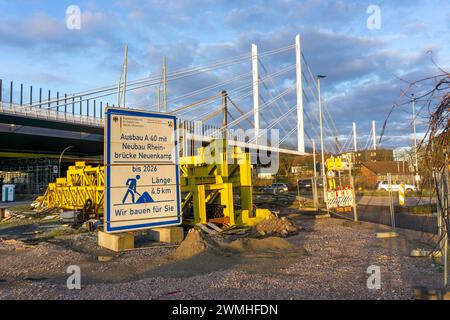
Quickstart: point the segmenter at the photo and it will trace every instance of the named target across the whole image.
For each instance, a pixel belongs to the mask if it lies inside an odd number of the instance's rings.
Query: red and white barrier
[[[328,208],[339,208],[352,207],[353,205],[353,190],[349,187],[348,187],[343,190],[329,191],[328,192]]]

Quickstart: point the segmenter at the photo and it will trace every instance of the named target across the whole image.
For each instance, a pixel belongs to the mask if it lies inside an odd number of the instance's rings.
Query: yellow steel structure
[[[214,140],[208,146],[199,148],[196,156],[180,158],[181,188],[184,198],[182,202],[183,221],[192,225],[199,223],[213,222],[225,225],[250,226],[255,224],[269,215],[271,211],[264,209],[253,209],[252,188],[250,154],[242,152],[239,147],[232,147],[228,148],[226,140]],[[239,202],[235,204],[233,194],[239,194]],[[212,215],[210,211],[221,211],[216,215]]]
[[[105,182],[104,177],[104,167],[100,166],[94,167],[85,165],[85,162],[76,162],[74,166],[69,167],[66,178],[57,178],[56,183],[50,183],[43,197],[40,197],[35,201],[39,203],[41,207],[46,207],[50,208],[55,207],[73,210],[81,210],[90,200],[91,207],[101,212],[103,211],[104,189]]]
[[[269,215],[271,211],[264,209],[253,209],[250,155],[241,151],[240,147],[233,147],[227,148],[226,140],[214,140],[208,146],[199,148],[196,156],[180,157],[180,174],[181,190],[183,194],[182,204],[183,216],[183,221],[191,225],[199,223],[205,224],[211,222],[229,226],[252,226]],[[56,183],[50,183],[44,196],[39,198],[35,201],[42,207],[49,208],[56,207],[73,210],[81,210],[89,200],[98,213],[103,211],[104,195],[104,166],[95,167],[86,166],[84,162],[76,162],[75,166],[69,166],[66,178],[58,178]],[[237,203],[234,203],[233,194],[239,194]]]

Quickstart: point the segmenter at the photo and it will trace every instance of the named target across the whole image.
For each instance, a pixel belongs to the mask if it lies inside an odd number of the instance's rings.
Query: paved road
[[[361,205],[389,206],[389,196],[359,196],[358,199],[358,204]],[[409,207],[414,206],[425,204],[434,203],[436,199],[428,197],[405,197],[405,206]],[[399,205],[398,196],[393,194],[394,205]]]
[[[358,205],[363,205],[384,206],[389,206],[389,196],[369,196],[365,195],[363,196],[357,196]],[[435,198],[431,198],[427,196],[421,197],[413,196],[415,197],[411,197],[405,196],[405,206],[410,207],[426,204],[433,203],[437,202]],[[394,204],[395,206],[399,205],[398,195],[394,193],[393,196]],[[312,199],[312,194],[302,194],[300,196],[308,199]]]

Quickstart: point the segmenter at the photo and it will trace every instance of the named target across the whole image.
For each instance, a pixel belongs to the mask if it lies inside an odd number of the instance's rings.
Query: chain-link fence
[[[356,200],[359,220],[388,225],[394,228],[405,228],[430,233],[437,234],[438,230],[438,223],[436,205],[436,198],[434,189],[423,187],[427,184],[418,184],[414,176],[411,175],[387,173],[382,175],[372,176],[357,175],[355,178]],[[398,201],[401,194],[404,201]]]

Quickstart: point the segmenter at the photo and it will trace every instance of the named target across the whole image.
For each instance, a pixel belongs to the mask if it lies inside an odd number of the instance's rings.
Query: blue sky
[[[314,73],[326,74],[327,78],[322,83],[323,98],[344,142],[354,120],[362,137],[360,145],[365,146],[372,119],[380,126],[405,85],[398,77],[415,80],[438,72],[430,57],[443,68],[450,69],[450,2],[445,0],[423,1],[328,1],[324,0],[220,1],[207,0],[191,1],[136,0],[100,1],[0,1],[2,16],[0,23],[0,78],[60,92],[71,93],[117,83],[123,58],[123,45],[129,44],[128,80],[160,74],[162,56],[167,55],[168,71],[200,65],[250,52],[251,44],[256,43],[260,52],[294,44],[295,35],[299,33],[302,38],[302,49]],[[169,83],[168,99],[242,74],[251,72],[251,63],[247,62]],[[388,125],[383,146],[406,146],[411,144],[411,118],[409,105],[395,111]],[[132,107],[147,108],[154,105],[156,100],[155,87],[130,92],[126,99]],[[295,62],[294,50],[260,59],[270,74]],[[296,75],[292,70],[260,90],[265,100],[294,84]],[[81,30],[68,30],[65,24],[65,10],[72,3],[81,9]],[[381,29],[369,30],[366,25],[367,17],[366,9],[373,3],[381,8]],[[306,110],[312,121],[306,121],[307,134],[317,139],[316,104],[305,101]],[[250,83],[248,78],[228,84],[219,89],[233,90],[234,86]],[[251,96],[238,101],[243,110],[251,110]],[[286,105],[296,104],[294,92],[286,96]],[[274,115],[265,114],[269,124]],[[169,109],[183,104],[183,100],[176,105],[169,104]],[[426,87],[417,87],[416,92],[424,91]],[[419,124],[419,131],[425,130],[424,124]]]

